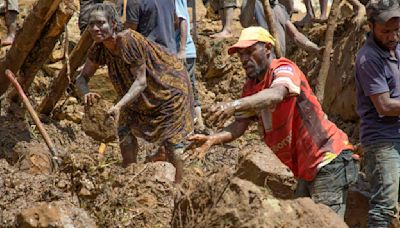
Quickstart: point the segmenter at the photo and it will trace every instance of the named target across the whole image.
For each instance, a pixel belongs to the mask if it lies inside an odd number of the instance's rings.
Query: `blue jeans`
[[[365,155],[366,173],[371,189],[371,193],[370,206],[368,218],[368,227],[380,228],[383,227],[390,227],[391,221],[396,217],[398,212],[397,207],[399,192],[400,164],[400,143],[384,142],[381,142],[370,145],[364,146]]]
[[[296,197],[311,197],[314,202],[324,204],[328,206],[340,216],[343,218],[345,213],[348,189],[350,185],[356,182],[358,175],[358,165],[352,156],[352,152],[348,150],[345,150],[328,164],[322,167],[317,174],[313,181],[299,180],[295,193]]]
[[[199,107],[200,105],[198,94],[197,90],[195,86],[196,85],[195,70],[196,62],[196,58],[186,58],[186,60],[185,65],[188,72],[192,87],[192,91],[194,100],[194,107]]]

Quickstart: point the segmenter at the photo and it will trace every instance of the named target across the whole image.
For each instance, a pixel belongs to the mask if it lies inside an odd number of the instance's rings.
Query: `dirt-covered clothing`
[[[127,112],[127,123],[122,123],[129,126],[133,134],[150,142],[163,142],[171,144],[179,144],[185,139],[187,135],[193,131],[193,101],[190,82],[186,69],[180,61],[173,55],[166,52],[159,46],[143,37],[143,36],[135,31],[129,30],[125,30],[118,35],[117,42],[117,51],[118,55],[114,55],[102,44],[96,44],[91,48],[88,58],[95,63],[108,66],[109,76],[120,98],[126,94],[136,79],[136,74],[131,74],[131,69],[134,69],[144,64],[146,65],[146,77],[147,85],[145,89],[136,100],[126,106],[123,111]]]
[[[319,170],[324,166],[332,161],[344,150],[353,150],[353,146],[349,143],[347,135],[343,132],[327,119],[326,115],[309,85],[305,76],[296,64],[285,58],[281,58],[272,60],[270,68],[261,82],[250,79],[245,83],[242,96],[244,97],[252,95],[262,90],[276,86],[283,86],[287,88],[291,96],[285,99],[273,109],[265,109],[255,112],[243,112],[237,114],[237,118],[244,118],[257,117],[264,132],[264,141],[285,165],[289,167],[297,178],[300,178],[308,181],[313,180]]]

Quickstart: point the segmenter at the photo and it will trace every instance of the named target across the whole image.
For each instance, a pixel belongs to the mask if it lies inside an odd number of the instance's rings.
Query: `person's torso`
[[[171,53],[176,54],[175,31],[174,26],[175,4],[174,0],[140,0],[139,18],[137,31],[149,39],[159,44],[167,49]]]
[[[292,170],[296,177],[308,180],[312,180],[316,174],[327,153],[338,154],[343,150],[352,148],[348,141],[347,135],[339,129],[331,122],[327,118],[301,70],[293,63],[288,60],[282,58],[278,61],[274,61],[270,68],[270,73],[274,71],[277,67],[288,64],[296,71],[295,74],[300,75],[300,87],[301,91],[298,96],[292,96],[285,99],[272,110],[264,109],[257,112],[259,121],[264,133],[264,141],[279,158],[286,165]],[[269,88],[273,79],[273,74],[270,82],[265,84],[263,88]]]
[[[362,144],[367,145],[379,141],[387,141],[400,142],[400,116],[383,116],[379,115],[369,96],[365,95],[361,83],[363,83],[362,73],[358,70],[364,62],[374,59],[374,61],[378,61],[380,66],[384,66],[382,68],[378,69],[379,73],[384,75],[389,90],[390,98],[400,100],[400,61],[393,57],[389,58],[376,54],[376,47],[370,45],[367,41],[357,54],[356,67],[356,79],[357,101],[357,112],[361,118],[360,129],[360,136]],[[398,45],[397,52],[397,56],[400,57],[400,48]]]
[[[132,31],[124,31],[125,34],[121,41],[117,41],[117,49],[120,54],[114,55],[106,48],[102,45],[98,46],[101,50],[100,54],[101,64],[107,65],[109,77],[120,99],[127,93],[137,77],[136,72],[131,72],[136,70],[136,58],[144,58],[144,63],[146,66],[146,88],[133,103],[128,106],[132,109],[148,115],[168,104],[168,101],[181,94],[188,94],[190,89],[190,85],[186,70],[182,63],[174,55],[167,52],[158,45],[148,40],[139,33]],[[130,43],[128,36],[132,36],[136,41],[134,43]],[[135,56],[132,62],[126,59],[131,56]]]

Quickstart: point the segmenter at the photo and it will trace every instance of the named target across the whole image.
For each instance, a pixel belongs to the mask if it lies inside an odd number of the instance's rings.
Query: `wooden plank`
[[[36,75],[43,65],[48,59],[61,35],[62,35],[67,24],[77,9],[77,3],[73,0],[62,0],[62,1],[55,14],[51,18],[48,26],[44,30],[41,37],[36,43],[34,47],[27,57],[25,61],[20,70],[20,77],[17,78],[22,87],[24,91],[28,91]]]
[[[75,73],[77,68],[83,64],[84,60],[89,49],[92,45],[93,41],[88,31],[85,30],[80,39],[78,43],[71,53],[70,58],[70,75],[68,75],[68,68],[65,64],[58,74],[56,78],[54,78],[49,88],[48,93],[41,103],[38,108],[38,112],[45,114],[50,114],[57,102],[62,96],[71,81],[75,80]]]
[[[271,34],[275,39],[275,49],[274,47],[275,53],[277,58],[283,57],[282,54],[281,46],[277,31],[276,27],[275,26],[275,21],[273,13],[269,0],[263,0],[262,2],[266,19],[268,26],[269,30],[271,33]]]
[[[32,50],[36,42],[39,38],[41,34],[43,29],[57,9],[61,1],[62,0],[39,0],[33,8],[31,12],[25,20],[21,29],[18,31],[13,44],[7,54],[5,60],[0,63],[0,95],[2,95],[7,89],[10,83],[5,75],[5,70],[8,69],[14,72],[18,72],[21,66],[22,66],[31,50]]]
[[[324,43],[325,48],[323,53],[321,66],[317,80],[316,91],[316,95],[320,103],[323,105],[325,86],[329,71],[331,59],[331,54],[333,46],[334,33],[336,29],[337,25],[337,21],[340,8],[339,6],[342,0],[333,0],[330,13],[328,20],[327,29],[325,35],[325,45]]]

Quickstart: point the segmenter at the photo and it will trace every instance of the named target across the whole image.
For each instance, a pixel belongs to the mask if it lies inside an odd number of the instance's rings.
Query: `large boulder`
[[[239,167],[235,175],[243,179],[250,181],[259,186],[269,188],[275,197],[286,199],[294,197],[294,192],[296,185],[296,181],[292,173],[276,156],[271,149],[264,145],[256,145],[258,146],[245,148],[243,154],[246,154],[239,161]]]
[[[275,198],[268,189],[260,187],[249,181],[234,177],[233,173],[225,172],[222,169],[219,174],[211,176],[205,178],[203,183],[196,185],[199,186],[189,194],[182,197],[175,206],[174,215],[172,222],[173,227],[333,227],[347,227],[343,220],[325,205],[319,204],[315,204],[310,198],[304,198],[292,200],[283,200]]]

